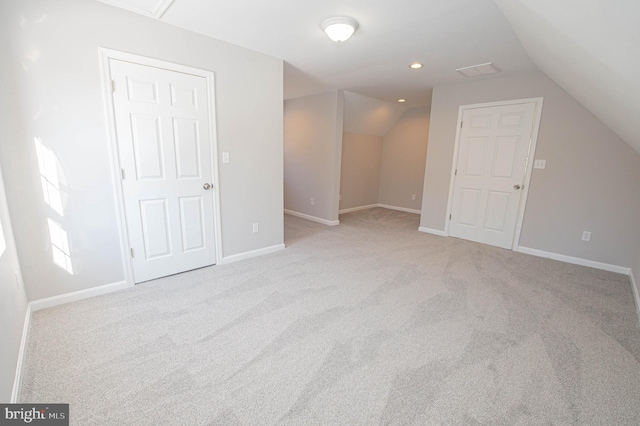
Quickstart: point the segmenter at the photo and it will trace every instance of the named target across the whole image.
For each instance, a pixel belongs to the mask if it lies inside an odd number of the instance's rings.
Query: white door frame
[[[109,143],[110,159],[112,170],[112,179],[115,190],[114,196],[117,210],[117,218],[125,280],[130,287],[135,285],[133,269],[133,263],[130,256],[131,250],[126,219],[116,127],[114,104],[112,94],[112,81],[109,64],[111,59],[183,73],[205,78],[207,82],[207,93],[209,112],[209,125],[211,144],[212,182],[214,193],[214,241],[216,252],[215,263],[219,265],[223,263],[222,248],[220,194],[215,104],[215,89],[213,72],[110,49],[100,47],[99,50],[103,96]]]
[[[536,103],[535,107],[527,161],[524,186],[518,210],[515,232],[511,247],[512,251],[518,247],[520,238],[530,183],[537,143],[543,99],[541,96],[537,98],[531,98],[475,104],[465,105],[460,106],[458,116],[455,143],[450,178],[450,184],[447,209],[445,219],[445,235],[449,236],[450,221],[449,219],[452,212],[454,186],[456,175],[455,173],[458,159],[463,116],[465,110],[492,107],[512,105],[527,103]]]

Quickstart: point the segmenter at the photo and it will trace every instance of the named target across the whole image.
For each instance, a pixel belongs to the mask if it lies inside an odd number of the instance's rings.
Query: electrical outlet
[[[591,238],[591,232],[589,231],[584,231],[582,235],[582,241],[589,242]]]
[[[534,162],[534,169],[545,169],[546,165],[546,160],[540,160],[536,159]]]
[[[229,152],[223,152],[222,154],[222,158],[223,164],[226,164],[230,163],[230,159]]]
[[[416,194],[412,194],[412,200],[416,200]]]
[[[310,205],[314,205],[315,203],[315,201],[312,197],[310,200]]]
[[[254,233],[258,233],[259,231],[259,225],[258,223],[254,223],[252,227],[252,232]]]

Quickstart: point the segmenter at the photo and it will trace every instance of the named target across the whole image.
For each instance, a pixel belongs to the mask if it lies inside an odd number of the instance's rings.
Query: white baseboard
[[[519,246],[513,251],[536,256],[561,261],[567,263],[590,267],[597,269],[629,275],[631,270],[629,267],[625,267],[579,258],[530,248],[521,246]]]
[[[378,204],[370,204],[372,205],[367,205],[339,210],[339,214],[343,214],[358,211],[374,208],[378,207]]]
[[[632,268],[629,273],[632,289],[635,301],[638,316],[639,322],[640,320],[640,287],[638,287],[638,283],[635,278],[633,272]]]
[[[114,283],[77,291],[56,296],[32,301],[30,304],[32,312],[81,300],[106,294],[128,288],[131,286],[125,281],[124,281]]]
[[[449,236],[444,232],[446,231],[438,230],[434,229],[425,227],[419,227],[418,229],[420,232],[427,233],[439,236]]]
[[[421,214],[421,211],[419,210],[401,207],[394,206],[383,204],[378,204],[377,206],[381,208],[384,208],[399,211],[411,213],[416,214]]]
[[[222,263],[222,264],[226,264],[235,262],[251,258],[268,254],[280,251],[285,249],[285,244],[280,244],[276,245],[263,248],[241,253],[224,257]]]
[[[285,209],[283,213],[287,214],[305,219],[326,225],[330,226],[334,226],[339,225],[339,220],[331,221],[313,216]]]
[[[32,308],[29,302],[26,309],[22,335],[18,355],[13,387],[11,396],[10,403],[17,403],[21,389],[22,377],[26,355],[26,349],[28,338]]]
[[[380,208],[384,208],[399,211],[417,214],[421,214],[420,210],[413,209],[382,204],[372,204],[368,205],[356,207],[340,210],[339,213],[340,214],[348,213],[363,210],[379,207]]]

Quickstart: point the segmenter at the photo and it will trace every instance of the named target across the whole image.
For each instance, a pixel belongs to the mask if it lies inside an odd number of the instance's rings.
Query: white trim
[[[524,186],[518,212],[514,236],[511,247],[512,250],[516,251],[519,244],[530,184],[541,118],[541,113],[543,102],[543,97],[537,98],[531,98],[475,104],[467,105],[463,105],[459,107],[458,118],[456,128],[456,134],[453,159],[451,167],[450,180],[447,209],[445,217],[445,235],[449,237],[449,232],[450,222],[449,218],[452,212],[454,186],[455,182],[455,172],[457,163],[461,133],[461,127],[464,110],[482,108],[529,103],[536,103],[534,114],[532,130],[526,169],[524,180]]]
[[[18,355],[16,368],[10,403],[17,403],[19,398],[22,381],[22,374],[26,358],[26,349],[27,344],[32,310],[31,303],[28,303],[26,309],[21,340]]]
[[[539,257],[547,258],[567,263],[589,267],[597,269],[629,275],[630,273],[630,268],[621,266],[604,263],[591,260],[564,255],[521,246],[518,246],[514,251]]]
[[[388,209],[416,214],[421,214],[420,210],[394,206],[383,204],[372,204],[368,205],[339,210],[339,214],[343,214],[358,211],[374,208],[384,208]]]
[[[115,123],[115,114],[111,86],[111,76],[109,62],[112,59],[193,75],[205,78],[207,82],[211,147],[212,177],[212,183],[214,190],[214,236],[216,252],[215,264],[220,264],[223,258],[222,245],[222,235],[218,157],[218,150],[215,103],[215,82],[213,72],[110,49],[99,47],[103,93],[103,99],[106,117],[110,156],[112,168],[112,182],[115,189],[114,196],[117,208],[117,220],[119,232],[123,266],[125,273],[125,280],[129,286],[135,285],[133,264],[129,255],[130,249],[124,204],[124,196],[122,187],[121,172]]]
[[[367,205],[356,207],[339,210],[339,214],[343,214],[358,211],[374,208],[379,207],[379,205],[377,204],[370,204],[372,205]]]
[[[222,263],[227,264],[251,258],[255,257],[269,254],[277,252],[285,249],[285,243],[276,245],[237,254],[224,257]]]
[[[639,321],[640,321],[640,287],[638,287],[638,283],[635,278],[633,273],[633,269],[630,269],[629,274],[629,276],[631,283],[633,293],[637,312]]]
[[[445,231],[439,230],[434,229],[425,227],[419,227],[418,229],[420,232],[432,234],[434,235],[447,237],[448,236],[446,232],[445,234]]]
[[[398,211],[411,213],[416,214],[421,214],[421,211],[419,210],[401,207],[394,206],[383,204],[378,204],[377,206],[381,208],[384,208]]]
[[[110,293],[129,288],[129,284],[125,281],[121,281],[119,282],[113,283],[68,293],[42,299],[35,300],[30,303],[32,313],[33,312],[85,299]]]
[[[287,214],[298,217],[308,220],[323,224],[329,226],[335,226],[340,224],[339,220],[333,221],[331,221],[313,216],[285,209],[284,208],[284,213]]]
[[[175,0],[161,0],[153,11],[144,10],[130,5],[117,0],[97,0],[106,4],[117,7],[146,16],[155,18],[159,20],[173,2]]]

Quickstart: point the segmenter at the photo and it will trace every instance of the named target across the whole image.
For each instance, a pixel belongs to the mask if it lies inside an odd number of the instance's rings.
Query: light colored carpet
[[[333,424],[337,425],[410,424],[521,425],[563,424],[640,425],[640,332],[628,277],[530,256],[461,240],[418,233],[419,216],[377,208],[341,216],[341,226],[331,228],[286,215],[286,251],[233,264],[202,269],[139,285],[132,289],[42,311],[33,315],[21,402],[70,402],[72,425],[206,425]]]

